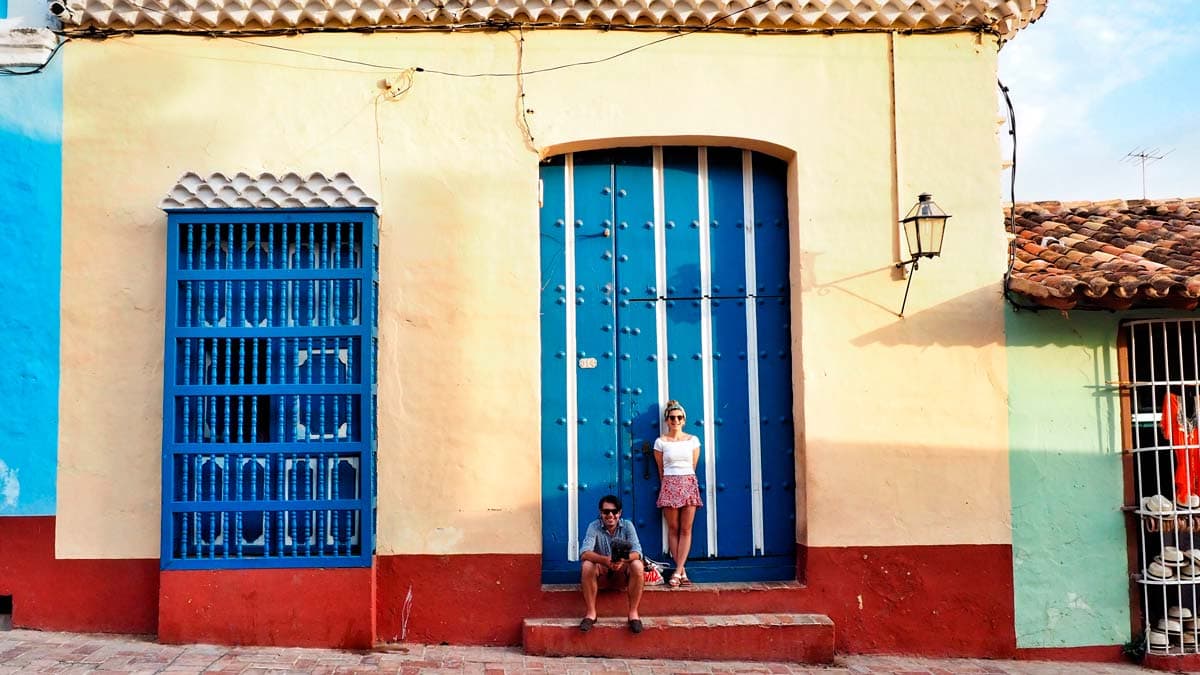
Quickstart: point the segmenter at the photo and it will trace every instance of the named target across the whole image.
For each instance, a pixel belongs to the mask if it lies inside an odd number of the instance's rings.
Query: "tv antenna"
[[[1124,163],[1138,164],[1140,168],[1142,184],[1142,199],[1145,200],[1147,195],[1146,186],[1146,168],[1148,164],[1152,164],[1163,159],[1172,153],[1173,149],[1162,152],[1157,148],[1137,147],[1125,155],[1121,161]]]

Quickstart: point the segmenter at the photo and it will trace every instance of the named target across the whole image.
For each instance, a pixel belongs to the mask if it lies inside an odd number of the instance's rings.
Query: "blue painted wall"
[[[49,515],[55,512],[56,459],[58,414],[61,215],[62,54],[38,75],[0,78],[0,308],[0,427],[0,515]]]

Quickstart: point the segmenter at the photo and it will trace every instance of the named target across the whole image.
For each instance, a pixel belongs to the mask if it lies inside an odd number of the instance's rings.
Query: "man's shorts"
[[[621,571],[615,571],[610,569],[598,575],[598,585],[600,589],[622,590],[626,590],[629,582],[632,565],[627,562],[625,566]]]

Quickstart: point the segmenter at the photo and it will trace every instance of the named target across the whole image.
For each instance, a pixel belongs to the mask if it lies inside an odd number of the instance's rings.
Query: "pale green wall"
[[[1066,317],[1056,311],[1014,313],[1009,309],[1006,320],[1009,387],[1010,467],[1015,600],[1015,625],[1018,647],[1061,647],[1120,644],[1130,639],[1129,616],[1130,590],[1125,546],[1126,540],[1122,503],[1121,424],[1118,389],[1106,383],[1118,380],[1116,337],[1121,315],[1074,311]]]

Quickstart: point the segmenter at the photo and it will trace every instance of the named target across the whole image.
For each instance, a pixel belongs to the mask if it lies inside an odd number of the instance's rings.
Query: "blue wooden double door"
[[[651,446],[662,430],[661,413],[667,400],[678,399],[688,411],[685,430],[701,439],[701,455],[697,471],[704,507],[697,512],[688,567],[698,581],[795,579],[795,473],[792,407],[786,163],[771,157],[742,149],[709,147],[647,147],[567,154],[548,159],[542,164],[541,269],[543,580],[568,583],[578,579],[578,546],[589,523],[597,519],[597,500],[609,493],[620,496],[650,558],[665,560],[665,529],[656,502],[660,482]]]

